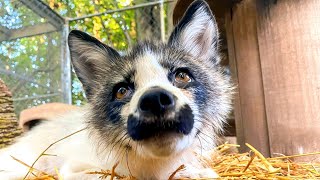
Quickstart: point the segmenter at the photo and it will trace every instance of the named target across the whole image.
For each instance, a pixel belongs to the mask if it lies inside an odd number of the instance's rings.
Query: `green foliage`
[[[16,102],[16,111],[19,112],[25,108],[48,102],[62,101],[61,97],[61,44],[64,38],[61,31],[51,33],[18,39],[17,40],[0,42],[0,76],[9,86],[14,94],[14,98],[20,100]],[[99,39],[103,42],[125,53],[123,50],[131,47],[138,40],[144,39],[150,35],[159,40],[160,32],[159,6],[151,6],[137,9],[111,13],[78,20],[70,21],[69,25],[71,29],[75,29],[82,30],[90,34]],[[147,0],[50,0],[42,0],[46,3],[54,10],[66,18],[75,18],[111,10],[115,10],[151,1]],[[0,26],[10,29],[15,29],[47,22],[47,20],[40,17],[29,9],[19,3],[19,1],[4,0],[0,2]],[[83,105],[86,101],[82,89],[81,84],[73,72],[72,79],[72,103],[78,105]],[[36,95],[38,98],[31,98]]]
[[[0,77],[2,79],[8,84],[15,99],[26,99],[23,106],[21,106],[20,101],[15,102],[16,104],[16,111],[19,112],[26,107],[30,107],[48,102],[61,101],[58,91],[60,87],[60,77],[61,79],[60,62],[60,33],[55,32],[49,34],[31,37],[32,38],[22,38],[14,41],[6,42],[1,42],[0,58],[1,62],[1,71],[6,71]],[[45,94],[56,94],[58,95],[37,99],[27,99],[35,96],[42,95]]]
[[[84,31],[90,34],[99,39],[103,42],[119,50],[125,49],[133,45],[137,41],[136,31],[135,10],[131,10],[127,11],[117,12],[111,14],[107,14],[83,19],[70,22],[70,29],[76,29]],[[61,15],[71,17],[71,18],[84,16],[89,14],[93,14],[110,10],[114,10],[128,6],[133,5],[133,0],[97,0],[93,1],[85,0],[46,0],[50,7],[60,13]],[[72,80],[72,98],[73,104],[81,105],[85,103],[84,95],[82,91],[81,84],[73,73]]]
[[[117,12],[110,14],[102,15],[70,22],[70,29],[75,29],[82,30],[88,33],[101,40],[107,44],[121,50],[126,48],[136,41],[135,18],[135,13],[134,9],[129,11],[124,11],[117,13]],[[46,0],[50,7],[60,13],[61,15],[73,18],[76,17],[81,17],[86,15],[100,13],[109,10],[114,10],[128,6],[133,5],[133,0],[93,0],[95,1],[87,0]]]
[[[18,115],[20,111],[26,108],[49,102],[61,102],[61,69],[60,57],[61,47],[61,32],[54,32],[46,34],[22,38],[10,41],[0,41],[0,78],[3,79],[10,89],[13,94],[15,106],[15,110]],[[4,28],[7,29],[12,30],[47,22],[29,9],[19,3],[19,1],[4,0],[0,2],[0,29]]]

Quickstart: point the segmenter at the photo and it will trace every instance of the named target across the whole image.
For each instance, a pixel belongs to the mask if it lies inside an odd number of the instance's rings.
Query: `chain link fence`
[[[135,2],[131,7],[126,8],[106,10],[105,12],[94,15],[90,15],[82,17],[70,19],[70,29],[78,29],[86,32],[96,37],[105,43],[124,53],[126,53],[122,50],[132,47],[137,41],[150,40],[160,41],[167,39],[167,33],[170,29],[168,21],[168,10],[172,4],[167,1],[163,3],[159,1],[140,1],[140,5]],[[72,83],[73,103],[79,105],[85,103],[85,98],[83,98],[83,94],[80,82],[78,80],[73,73]]]
[[[15,0],[0,0],[0,78],[6,83],[13,95],[15,110],[17,114],[24,109],[41,104],[52,102],[63,102],[63,92],[61,88],[61,50],[62,38],[61,28],[55,27],[53,22],[51,23],[43,16],[28,7],[31,1],[27,2]],[[37,4],[32,8],[36,8]]]
[[[59,0],[55,1],[49,0],[43,2],[38,0],[0,0],[0,78],[4,80],[13,93],[15,109],[18,114],[24,109],[41,104],[52,102],[63,102],[81,105],[86,101],[83,94],[81,84],[71,71],[66,43],[68,27],[71,29],[78,29],[86,32],[96,37],[105,43],[125,53],[123,50],[131,47],[138,41],[147,39],[158,40],[165,40],[169,31],[171,30],[170,13],[173,5],[171,1],[164,1],[128,0],[110,1],[104,0],[88,1],[88,5],[85,1]],[[59,17],[63,17],[63,24],[59,22]]]

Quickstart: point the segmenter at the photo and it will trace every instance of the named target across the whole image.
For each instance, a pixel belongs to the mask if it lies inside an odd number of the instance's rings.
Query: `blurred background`
[[[77,105],[82,105],[86,103],[80,82],[75,76],[70,65],[70,61],[69,54],[66,43],[68,32],[73,29],[77,29],[82,30],[96,37],[105,43],[125,53],[123,50],[129,48],[134,45],[137,41],[150,38],[158,40],[166,40],[168,35],[172,28],[172,18],[173,6],[173,1],[138,0],[38,0],[0,0],[0,77],[6,84],[12,93],[15,111],[17,115],[24,109],[51,102],[60,102]]]

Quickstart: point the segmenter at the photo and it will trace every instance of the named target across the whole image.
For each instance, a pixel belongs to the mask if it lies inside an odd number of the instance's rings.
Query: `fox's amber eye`
[[[130,91],[128,89],[124,87],[120,87],[117,91],[115,97],[116,95],[116,98],[120,100],[124,98],[124,96],[125,98],[128,93]]]
[[[191,77],[186,73],[184,72],[178,72],[175,76],[175,81],[176,81],[180,83],[187,83],[192,81]]]

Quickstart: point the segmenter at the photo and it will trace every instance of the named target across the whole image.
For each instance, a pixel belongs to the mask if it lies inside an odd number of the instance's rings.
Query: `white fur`
[[[190,22],[181,35],[182,42],[182,46],[185,47],[186,52],[190,52],[196,57],[200,57],[204,54],[201,52],[206,52],[208,51],[210,46],[211,46],[210,42],[210,38],[213,39],[212,35],[212,31],[214,31],[214,25],[211,19],[211,17],[206,14],[204,9],[201,7],[196,13],[193,18],[194,20]]]
[[[219,34],[216,23],[213,17],[207,13],[204,7],[200,7],[195,13],[192,18],[192,19],[187,25],[180,33],[181,33],[178,44],[184,50],[200,60],[207,60],[212,57],[218,57],[218,51],[217,53],[218,45],[218,40]],[[220,59],[216,59],[216,63],[219,63]]]
[[[140,179],[167,179],[174,170],[183,164],[192,169],[192,171],[182,171],[176,176],[184,177],[191,176],[195,177],[206,176],[216,176],[212,170],[210,173],[203,174],[203,170],[200,170],[203,166],[195,157],[193,151],[199,148],[195,142],[190,149],[178,154],[164,158],[152,159],[154,158],[145,158],[137,156],[133,151],[120,158],[115,154],[111,154],[110,159],[106,163],[106,155],[97,153],[97,147],[94,142],[94,138],[90,140],[89,131],[86,129],[56,144],[49,149],[45,154],[52,154],[57,156],[42,156],[34,167],[47,173],[54,174],[54,169],[57,168],[64,179],[98,179],[100,176],[86,174],[87,172],[111,169],[118,160],[120,163],[117,168],[118,173],[124,175],[130,175],[130,172]],[[46,122],[40,125],[20,139],[17,143],[1,151],[0,158],[0,180],[11,179],[21,179],[28,173],[28,168],[13,159],[11,155],[29,165],[31,165],[35,160],[49,145],[70,134],[85,127],[85,117],[86,107],[79,111],[73,111],[68,114]],[[186,146],[186,142],[181,141],[177,146]],[[197,170],[193,167],[199,168],[199,174]],[[29,177],[33,177],[31,174]]]
[[[150,51],[146,51],[144,55],[137,60],[136,67],[136,72],[135,78],[136,86],[136,91],[130,103],[130,112],[133,113],[136,111],[137,106],[140,96],[152,87],[157,86],[166,90],[170,92],[177,97],[179,97],[176,102],[177,109],[186,104],[191,104],[190,100],[184,96],[180,89],[172,85],[172,83],[168,80],[167,76],[168,72],[159,64],[159,57],[158,57]]]

